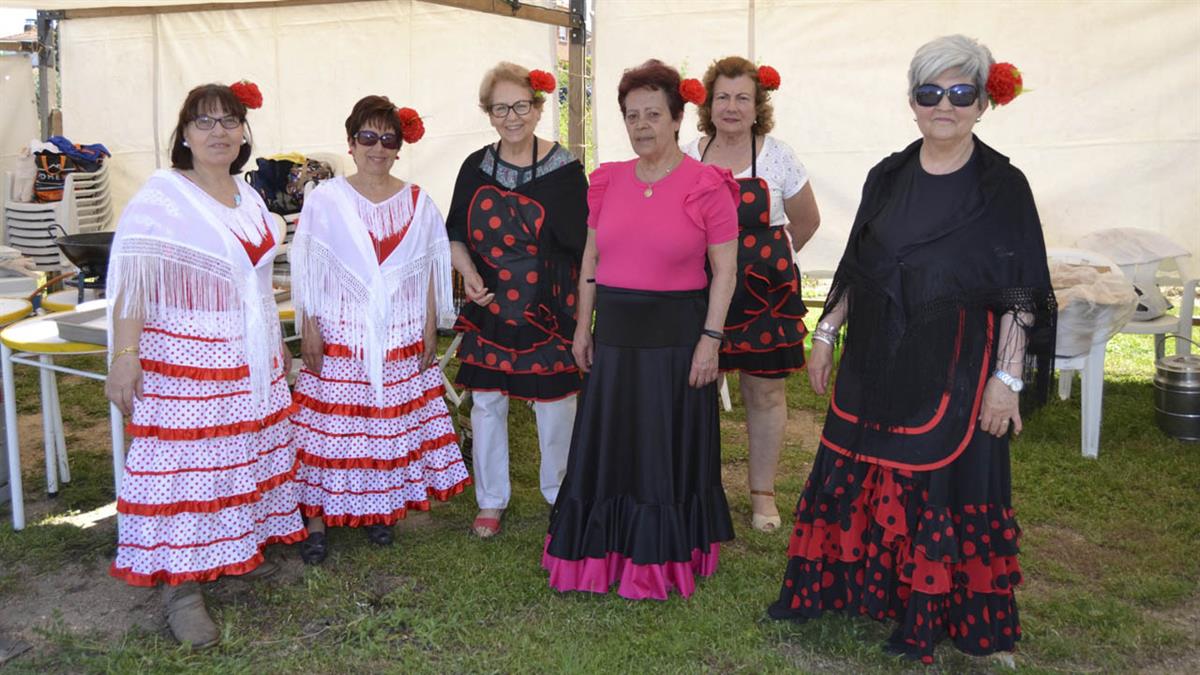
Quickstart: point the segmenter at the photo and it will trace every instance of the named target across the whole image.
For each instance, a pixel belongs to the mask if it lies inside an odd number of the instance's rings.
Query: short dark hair
[[[400,139],[403,145],[403,136],[401,124],[396,115],[397,108],[386,96],[368,95],[359,100],[354,106],[350,114],[346,119],[345,124],[348,140],[352,141],[357,133],[370,123],[380,128],[391,128]]]
[[[192,150],[183,144],[185,127],[198,117],[220,107],[229,115],[236,116],[246,128],[246,141],[240,147],[239,153],[228,169],[231,175],[238,173],[249,159],[252,153],[252,138],[246,116],[247,108],[227,85],[211,83],[194,87],[187,95],[179,113],[177,124],[172,133],[170,157],[172,167],[179,170],[189,170],[194,168]]]
[[[618,101],[622,115],[626,111],[625,100],[629,92],[639,88],[662,91],[667,98],[669,110],[673,120],[682,120],[685,103],[679,90],[682,77],[677,70],[657,59],[650,59],[639,66],[625,70],[618,86]]]

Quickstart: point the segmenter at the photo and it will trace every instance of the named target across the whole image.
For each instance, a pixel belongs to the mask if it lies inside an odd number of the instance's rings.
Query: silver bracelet
[[[840,327],[834,325],[824,321],[818,323],[816,331],[819,332],[823,331],[831,334],[836,335],[840,332]]]
[[[823,342],[831,347],[835,347],[836,338],[822,331],[814,331],[811,338],[815,341]]]

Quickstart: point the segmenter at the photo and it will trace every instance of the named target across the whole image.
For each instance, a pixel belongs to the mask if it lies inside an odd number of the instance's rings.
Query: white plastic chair
[[[1106,348],[1110,335],[1108,331],[1097,333],[1089,351],[1081,355],[1055,357],[1054,368],[1059,371],[1059,397],[1064,401],[1071,395],[1074,372],[1079,371],[1081,382],[1081,448],[1084,457],[1097,458],[1099,449],[1104,379],[1104,367]],[[1065,263],[1106,267],[1118,274],[1122,274],[1120,267],[1105,256],[1097,252],[1078,249],[1059,248],[1047,250],[1047,259]]]
[[[1120,332],[1133,334],[1154,335],[1156,361],[1164,356],[1166,335],[1173,333],[1190,338],[1195,307],[1196,292],[1200,277],[1195,262],[1182,246],[1157,232],[1136,228],[1112,228],[1090,234],[1080,239],[1076,245],[1084,249],[1113,250],[1109,255],[1133,284],[1144,288],[1162,282],[1163,272],[1175,269],[1183,292],[1177,316],[1166,314],[1150,320],[1129,320]],[[1190,353],[1191,344],[1184,340],[1176,340],[1176,354]]]

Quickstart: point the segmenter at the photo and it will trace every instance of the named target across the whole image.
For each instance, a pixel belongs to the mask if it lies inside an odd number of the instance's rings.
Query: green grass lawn
[[[616,596],[560,595],[550,590],[538,564],[549,512],[537,489],[537,454],[532,414],[524,405],[513,405],[513,499],[500,537],[484,542],[466,533],[476,510],[470,490],[399,533],[395,547],[371,547],[359,531],[332,530],[330,560],[320,568],[300,568],[295,551],[278,547],[269,552],[292,572],[257,586],[228,580],[210,587],[210,605],[225,630],[222,646],[200,654],[187,653],[160,630],[136,628],[115,637],[109,631],[68,629],[62,619],[42,625],[34,649],[6,666],[13,672],[476,672],[817,672],[890,672],[914,668],[883,655],[878,648],[890,629],[865,619],[830,617],[803,625],[769,621],[764,611],[777,592],[785,562],[786,535],[750,531],[748,494],[741,483],[727,485],[738,538],[723,549],[718,574],[701,582],[691,600],[629,602]],[[1014,500],[1024,534],[1021,559],[1027,583],[1017,592],[1025,631],[1016,666],[1032,672],[1137,670],[1170,660],[1196,664],[1196,627],[1178,617],[1196,614],[1200,560],[1200,445],[1170,440],[1153,423],[1151,343],[1148,337],[1119,336],[1109,345],[1100,459],[1084,460],[1079,451],[1079,386],[1069,401],[1054,401],[1026,423],[1026,432],[1013,444]],[[0,607],[20,598],[34,576],[67,573],[91,575],[81,585],[119,584],[95,571],[114,550],[112,525],[83,529],[46,519],[14,534],[4,508],[0,528]],[[54,514],[93,509],[112,499],[106,431],[68,438],[75,480],[52,502]],[[812,464],[814,438],[790,435],[778,484],[781,511],[789,511]],[[107,420],[99,386],[81,381],[62,390],[68,420]],[[744,475],[746,452],[734,385],[735,411],[724,414],[724,461],[731,474]],[[935,672],[989,671],[1000,667],[996,661],[967,658],[944,644],[936,654]],[[825,402],[811,393],[803,375],[789,378],[789,399],[796,416],[823,415]],[[20,391],[22,411],[36,412],[35,379],[26,372]],[[27,499],[45,497],[41,466],[26,475]]]

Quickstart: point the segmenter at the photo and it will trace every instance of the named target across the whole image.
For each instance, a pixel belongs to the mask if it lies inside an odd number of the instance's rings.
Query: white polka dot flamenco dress
[[[294,446],[300,465],[297,476],[305,516],[322,516],[328,526],[392,525],[411,509],[429,510],[431,498],[444,501],[462,492],[471,483],[443,397],[443,381],[437,366],[422,370],[419,364],[431,282],[439,315],[453,316],[449,264],[449,244],[441,215],[430,199],[411,183],[382,204],[371,203],[340,178],[322,185],[307,197],[290,256],[293,267],[293,295],[299,320],[317,320],[325,346],[320,373],[302,369],[295,390]]]

